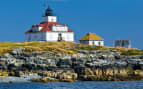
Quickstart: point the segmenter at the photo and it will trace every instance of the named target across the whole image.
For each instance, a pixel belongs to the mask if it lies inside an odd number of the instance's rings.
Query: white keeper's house
[[[35,24],[31,27],[32,28],[25,33],[26,35],[26,41],[46,41],[50,42],[65,41],[74,42],[74,32],[68,28],[69,27],[65,24],[60,24],[57,22],[57,18],[52,12],[52,10],[49,6],[46,10],[45,14],[42,18],[42,22],[39,24]]]
[[[80,39],[80,43],[83,44],[93,45],[100,46],[104,46],[104,39],[94,33],[88,33],[88,34]]]

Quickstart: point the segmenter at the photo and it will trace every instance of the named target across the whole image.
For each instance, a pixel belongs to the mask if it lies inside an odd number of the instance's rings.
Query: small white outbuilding
[[[100,37],[94,33],[88,33],[87,35],[80,39],[80,43],[83,44],[93,45],[100,46],[104,46],[104,39]]]

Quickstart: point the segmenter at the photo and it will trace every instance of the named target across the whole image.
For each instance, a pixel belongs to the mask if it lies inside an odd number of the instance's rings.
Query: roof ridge
[[[87,35],[80,39],[81,40],[104,40],[104,39],[94,33],[88,33]]]
[[[63,25],[58,23],[58,22],[44,22],[37,25],[40,27],[44,27],[38,32],[46,32],[44,31],[52,32],[51,28],[49,27],[52,26],[54,24],[59,25]],[[25,33],[25,34],[32,33],[32,28],[26,32]],[[68,28],[68,31],[66,32],[74,32],[72,30]]]

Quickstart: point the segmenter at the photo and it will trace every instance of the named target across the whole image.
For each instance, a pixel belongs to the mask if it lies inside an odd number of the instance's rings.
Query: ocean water
[[[69,83],[58,82],[48,83],[30,83],[32,82],[26,83],[0,83],[0,89],[143,89],[143,81],[139,81],[127,82],[81,82],[77,81],[79,82]]]

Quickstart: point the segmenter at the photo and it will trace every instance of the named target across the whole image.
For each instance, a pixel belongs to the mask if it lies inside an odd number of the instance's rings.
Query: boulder
[[[22,51],[26,48],[22,47],[18,47],[14,49],[13,49],[11,53],[13,55],[17,55],[21,53],[22,53]]]
[[[76,80],[78,76],[77,75],[76,73],[71,73],[73,72],[69,73],[63,72],[65,73],[62,73],[58,74],[57,78],[61,80],[64,79],[69,79]]]
[[[78,53],[87,54],[89,54],[89,51],[85,50],[78,50]]]
[[[143,59],[143,56],[140,56],[140,59]]]
[[[87,56],[87,55],[80,53],[78,53],[77,56],[77,58],[86,58]]]
[[[13,58],[13,56],[11,54],[7,53],[5,55],[4,53],[4,58]]]
[[[70,68],[72,64],[72,63],[71,59],[60,59],[58,63],[57,62],[57,66],[64,68]]]
[[[92,54],[96,54],[98,52],[96,51],[91,51],[88,53]]]
[[[23,77],[24,75],[25,74],[21,71],[16,71],[15,74],[15,76],[19,77]]]
[[[103,56],[99,56],[99,59],[107,59],[109,57],[106,55],[101,55]]]
[[[56,60],[54,59],[46,59],[45,64],[46,64],[50,67],[57,67],[56,64]]]

